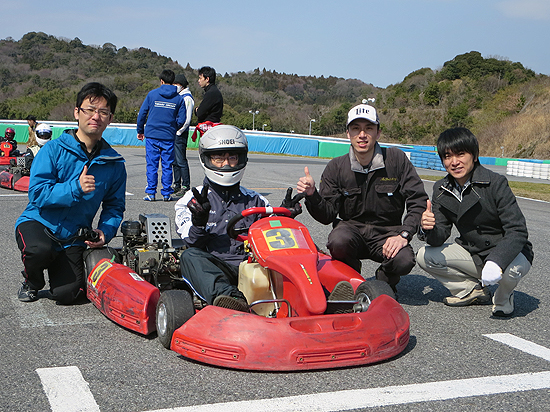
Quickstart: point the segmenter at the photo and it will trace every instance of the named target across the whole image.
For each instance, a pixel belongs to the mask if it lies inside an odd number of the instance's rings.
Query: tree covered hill
[[[410,74],[401,82],[382,89],[358,80],[333,77],[298,76],[258,68],[249,72],[218,74],[217,82],[225,100],[223,122],[252,130],[252,116],[248,110],[258,110],[255,120],[255,128],[284,132],[307,133],[311,123],[313,134],[344,137],[346,115],[349,108],[367,98],[374,98],[382,120],[383,140],[392,142],[433,144],[439,133],[448,127],[469,126],[479,137],[484,150],[501,153],[501,147],[506,146],[506,156],[550,157],[550,126],[541,113],[549,108],[550,82],[547,76],[536,74],[519,63],[497,58],[483,58],[479,52],[472,51],[445,62],[439,71],[423,68]],[[165,68],[185,74],[196,102],[200,103],[203,93],[197,83],[197,70],[145,48],[129,49],[108,43],[101,46],[84,44],[77,38],[71,40],[31,31],[17,41],[10,38],[0,40],[0,119],[24,119],[29,113],[41,120],[71,120],[76,92],[88,81],[99,81],[113,89],[120,99],[114,122],[135,123],[140,106],[148,91],[159,86],[158,74]],[[503,140],[510,130],[503,128],[507,123],[512,130],[525,122],[532,123],[532,116],[537,117],[538,126],[530,128],[539,136],[538,143],[521,142],[512,136],[506,144]]]

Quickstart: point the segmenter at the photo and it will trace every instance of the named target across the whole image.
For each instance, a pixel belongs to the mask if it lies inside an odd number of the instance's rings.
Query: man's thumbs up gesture
[[[310,174],[307,166],[304,168],[305,176],[301,177],[298,182],[297,185],[297,192],[302,194],[304,191],[307,196],[311,196],[315,191],[315,184],[314,180]]]
[[[435,216],[433,212],[432,211],[432,205],[430,200],[428,198],[427,203],[427,207],[425,211],[423,213],[421,219],[421,228],[424,230],[430,230],[434,228],[435,224]]]
[[[89,166],[85,165],[79,179],[81,187],[84,193],[88,193],[94,191],[95,189],[95,177],[92,175],[88,175],[88,167]]]

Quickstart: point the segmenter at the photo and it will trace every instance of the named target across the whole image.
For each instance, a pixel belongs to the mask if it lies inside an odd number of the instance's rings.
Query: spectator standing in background
[[[147,183],[144,201],[155,201],[158,182],[158,169],[160,160],[162,171],[162,187],[161,192],[164,201],[172,201],[172,184],[173,172],[172,167],[174,160],[174,147],[176,132],[185,124],[186,114],[184,101],[173,84],[175,75],[173,71],[166,69],[160,75],[160,87],[149,92],[141,106],[137,121],[137,138],[143,141],[146,137],[146,169]]]
[[[26,119],[29,126],[28,129],[29,138],[28,139],[27,146],[35,146],[37,145],[35,133],[36,128],[38,124],[37,121],[36,117],[33,115],[29,115]]]
[[[189,138],[189,126],[192,118],[194,106],[194,100],[188,86],[189,84],[184,74],[179,74],[175,76],[174,84],[177,88],[179,95],[183,98],[186,112],[186,119],[184,125],[176,132],[174,152],[175,152],[175,160],[173,164],[173,174],[174,180],[173,189],[175,198],[180,198],[189,190],[190,184],[190,177],[188,161],[186,155],[188,136]]]
[[[195,107],[195,115],[196,113],[198,123],[192,137],[192,141],[196,141],[197,136],[205,132],[210,128],[220,123],[223,112],[223,98],[221,93],[215,84],[216,80],[216,72],[214,68],[208,66],[204,66],[199,69],[199,74],[198,83],[205,93],[202,101],[198,107]]]

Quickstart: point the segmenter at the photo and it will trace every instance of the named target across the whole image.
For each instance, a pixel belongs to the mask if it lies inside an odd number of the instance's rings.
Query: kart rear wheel
[[[365,312],[368,308],[373,300],[381,295],[387,295],[394,299],[395,299],[395,295],[390,285],[385,282],[378,280],[371,280],[361,283],[357,288],[355,294],[355,300],[359,301],[354,306],[354,312]]]
[[[162,293],[158,302],[156,312],[156,323],[157,335],[160,342],[165,348],[169,349],[174,331],[180,327],[192,317],[195,313],[192,296],[190,292],[186,290],[169,290]]]
[[[115,263],[120,263],[120,258],[118,253],[113,247],[105,246],[100,248],[92,248],[86,249],[83,255],[86,276],[88,276],[99,261],[105,258],[107,259],[114,260]]]

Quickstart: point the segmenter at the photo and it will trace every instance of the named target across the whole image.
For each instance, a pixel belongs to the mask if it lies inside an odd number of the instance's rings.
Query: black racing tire
[[[394,299],[395,299],[395,294],[389,284],[385,282],[378,280],[369,280],[360,284],[357,288],[355,294],[355,298],[358,302],[354,307],[354,312],[363,312],[367,310],[373,300],[382,295],[387,295]]]
[[[186,290],[166,290],[168,291],[162,292],[156,308],[156,323],[157,335],[160,342],[165,348],[170,349],[171,342],[173,333],[193,316],[195,313],[192,294]]]
[[[101,248],[92,248],[86,249],[83,255],[86,276],[88,276],[99,261],[106,258],[110,260],[114,259],[114,262],[120,263],[120,257],[118,252],[110,246],[105,246]]]

